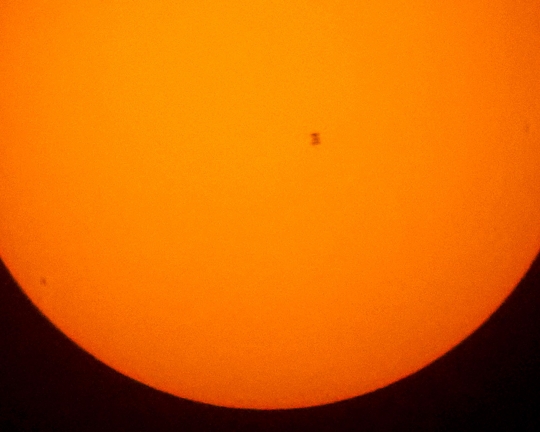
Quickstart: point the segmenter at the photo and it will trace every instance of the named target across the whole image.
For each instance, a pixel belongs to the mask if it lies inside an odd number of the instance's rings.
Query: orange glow
[[[288,408],[323,404],[363,394],[389,384],[426,366],[468,336],[498,308],[522,277],[540,249],[540,7],[534,0],[387,1],[151,0],[118,1],[0,0],[0,256],[30,299],[68,337],[109,366],[148,385],[185,398],[231,407]]]

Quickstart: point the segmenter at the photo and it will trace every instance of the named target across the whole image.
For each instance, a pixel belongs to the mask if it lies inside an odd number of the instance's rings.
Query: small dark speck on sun
[[[311,136],[311,143],[312,145],[316,145],[320,144],[320,137],[319,133],[312,133]]]
[[[42,285],[46,285],[46,283],[47,283],[45,278],[43,277],[41,277],[40,280],[40,284]]]

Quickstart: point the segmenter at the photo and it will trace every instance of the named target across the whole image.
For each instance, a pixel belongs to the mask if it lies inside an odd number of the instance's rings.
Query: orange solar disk
[[[538,1],[331,1],[113,1],[0,1],[0,256],[33,303],[70,339],[112,368],[153,387],[181,397],[222,406],[269,409],[313,406],[350,398],[390,384],[428,365],[472,333],[498,308],[524,275],[540,248],[540,10]]]

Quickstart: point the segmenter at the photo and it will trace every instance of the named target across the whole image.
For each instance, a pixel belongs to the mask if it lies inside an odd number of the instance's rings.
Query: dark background
[[[228,409],[188,401],[157,391],[117,373],[80,349],[55,328],[28,300],[0,260],[0,431],[159,431],[163,430],[196,431],[418,431],[426,430],[471,431],[507,430],[512,431],[540,431],[540,254],[519,285],[496,313],[475,333],[446,355],[419,372],[390,386],[360,397],[333,404],[305,409],[266,411]]]

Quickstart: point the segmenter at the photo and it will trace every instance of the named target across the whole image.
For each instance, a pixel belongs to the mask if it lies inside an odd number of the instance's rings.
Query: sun
[[[0,2],[0,255],[29,299],[71,340],[112,368],[157,389],[192,400],[228,407],[267,409],[307,407],[347,399],[386,386],[428,365],[476,330],[510,294],[540,250],[540,7],[534,2],[468,0],[437,5],[422,1],[198,1],[65,2],[21,0]]]

